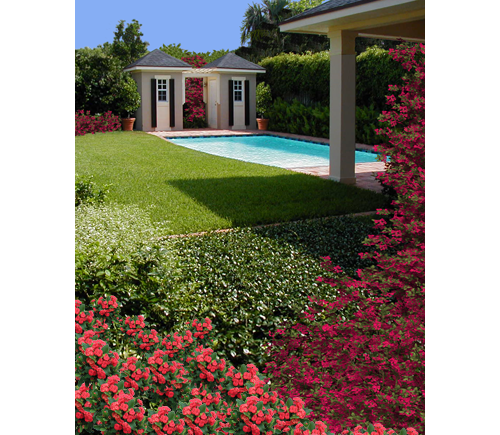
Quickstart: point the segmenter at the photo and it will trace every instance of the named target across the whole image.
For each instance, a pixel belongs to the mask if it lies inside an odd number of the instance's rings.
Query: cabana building
[[[123,70],[130,73],[136,82],[141,99],[141,105],[136,114],[135,129],[145,131],[170,131],[183,129],[183,106],[185,102],[185,79],[203,78],[203,100],[206,105],[208,126],[215,129],[256,130],[256,74],[265,72],[265,69],[234,54],[230,53],[200,68],[193,68],[187,63],[171,56],[158,49],[156,49],[128,66]]]

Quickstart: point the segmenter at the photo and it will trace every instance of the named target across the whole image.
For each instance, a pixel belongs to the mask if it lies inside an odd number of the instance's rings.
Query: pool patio
[[[216,136],[253,135],[257,134],[266,135],[272,135],[290,138],[319,142],[328,144],[328,139],[286,133],[258,130],[222,130],[206,128],[207,129],[187,129],[180,131],[164,131],[148,132],[148,134],[154,135],[163,139],[167,137],[183,137],[206,136]],[[382,162],[374,162],[372,163],[361,163],[355,164],[356,186],[362,188],[372,190],[377,192],[381,192],[382,188],[380,184],[375,178],[377,173],[385,171],[385,164]],[[309,167],[294,167],[285,169],[317,176],[328,179],[329,172],[329,168],[326,164],[325,166]],[[365,150],[373,150],[373,146],[361,144],[356,144],[356,149]]]

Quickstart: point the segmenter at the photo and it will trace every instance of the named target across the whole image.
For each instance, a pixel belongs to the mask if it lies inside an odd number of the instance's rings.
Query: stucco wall
[[[250,93],[250,103],[249,107],[250,113],[250,125],[246,126],[246,129],[250,129],[254,130],[257,129],[256,120],[256,73],[247,73],[249,72],[239,73],[232,72],[228,73],[220,73],[220,110],[219,129],[232,129],[232,126],[229,126],[229,94],[228,81],[235,77],[240,77],[249,80],[250,88],[249,95]]]
[[[134,130],[143,130],[139,127],[142,126],[142,93],[143,95],[142,87],[142,83],[140,75],[140,73],[132,72],[131,76],[133,78],[137,85],[138,91],[141,96],[141,107],[136,111],[135,116],[136,120],[133,126]]]
[[[175,126],[170,129],[173,130],[183,130],[182,83],[183,77],[181,72],[157,71],[142,71],[133,73],[132,77],[135,79],[138,84],[138,89],[141,96],[141,106],[137,113],[135,127],[136,130],[149,131],[155,131],[156,129],[152,127],[151,118],[151,79],[157,76],[170,76],[175,82]]]

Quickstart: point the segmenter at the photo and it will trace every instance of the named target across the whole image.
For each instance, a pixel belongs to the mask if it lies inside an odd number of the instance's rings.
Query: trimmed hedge
[[[295,100],[291,103],[285,101],[280,98],[276,98],[270,108],[268,114],[270,120],[268,128],[272,131],[281,132],[325,138],[329,138],[329,105],[319,105],[319,104],[309,107]]]
[[[259,64],[266,69],[266,73],[259,76],[258,80],[263,81],[271,86],[273,99],[281,98],[289,103],[295,99],[308,107],[319,103],[329,107],[330,89],[330,65],[329,50],[317,53],[295,54],[291,53],[263,59]],[[388,84],[401,84],[405,72],[401,65],[392,59],[387,50],[375,46],[369,48],[356,57],[356,105],[360,107],[374,105],[375,110],[380,111],[387,109],[385,96],[388,94]]]
[[[307,52],[304,54],[297,54],[289,53],[263,59],[259,64],[266,69],[266,74],[259,75],[259,79],[270,85],[272,92],[273,99],[280,98],[286,101],[290,102],[296,99],[301,103],[309,106],[315,103],[329,104],[330,61],[328,51],[316,53]]]
[[[389,92],[388,85],[402,85],[402,77],[407,73],[400,63],[393,60],[388,50],[374,46],[368,48],[362,53],[356,57],[356,105],[361,107],[373,105],[374,109],[380,113],[389,108],[386,103],[386,96]]]

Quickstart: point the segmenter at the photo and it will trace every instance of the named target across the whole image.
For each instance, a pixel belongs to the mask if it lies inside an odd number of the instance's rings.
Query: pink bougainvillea
[[[425,127],[424,115],[425,99],[424,45],[410,48],[404,45],[389,53],[409,71],[402,87],[391,86],[389,90],[400,93],[386,98],[392,109],[383,113],[383,121],[388,121],[390,126],[377,131],[388,136],[389,142],[378,146],[388,170],[380,176],[384,183],[394,188],[397,194],[393,212],[378,210],[379,218],[375,220],[375,228],[382,228],[382,234],[370,237],[364,244],[377,247],[373,254],[359,253],[362,258],[372,258],[376,265],[365,270],[358,270],[358,277],[346,276],[339,265],[333,265],[327,257],[323,264],[331,276],[317,279],[332,286],[335,297],[328,301],[311,299],[311,304],[301,323],[286,326],[274,335],[274,346],[271,351],[273,361],[267,365],[266,371],[281,396],[301,396],[312,410],[315,418],[321,418],[334,431],[347,430],[362,422],[377,422],[397,428],[413,427],[423,434],[424,428],[424,368],[425,364],[424,303],[424,251],[425,229],[424,221]]]
[[[95,134],[97,131],[102,133],[119,130],[121,123],[120,118],[109,111],[101,115],[90,115],[90,111],[85,112],[80,110],[75,113],[75,136],[82,136],[88,133]]]
[[[193,122],[197,119],[205,119],[205,105],[203,101],[203,78],[192,78],[190,79],[186,79],[185,92],[185,116],[187,121]],[[196,68],[200,68],[206,65],[206,61],[201,57],[197,55],[190,57],[182,57],[182,60]]]

